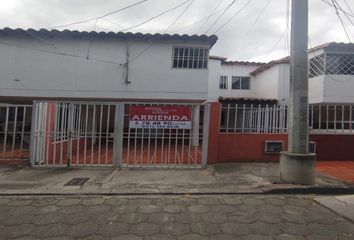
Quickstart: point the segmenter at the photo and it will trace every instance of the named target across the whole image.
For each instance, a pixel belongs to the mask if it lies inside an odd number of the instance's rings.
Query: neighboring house
[[[56,99],[63,100],[74,99],[119,101],[120,100],[197,101],[201,102],[207,100],[208,88],[208,64],[209,50],[217,40],[216,36],[194,36],[182,35],[129,33],[64,31],[52,30],[29,30],[4,28],[0,32],[0,51],[2,55],[0,62],[0,98],[1,102],[21,101],[39,99]]]
[[[228,102],[231,100],[238,102],[246,100],[251,103],[271,103],[272,101],[280,105],[287,105],[289,96],[290,68],[289,57],[284,58],[264,64],[260,63],[244,62],[231,62],[219,57],[220,67],[220,74],[219,78],[214,78],[219,84],[217,88],[212,91],[209,91],[209,95],[219,98],[221,102]],[[309,50],[309,104],[343,104],[354,103],[354,95],[352,90],[354,89],[354,44],[336,43],[327,43]]]

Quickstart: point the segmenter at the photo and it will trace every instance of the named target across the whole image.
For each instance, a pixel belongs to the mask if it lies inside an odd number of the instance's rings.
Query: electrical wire
[[[332,0],[333,6],[336,14],[339,20],[346,35],[350,43],[351,41],[348,31],[347,33],[347,30],[341,17],[339,14],[337,5],[335,4],[334,0]]]
[[[352,20],[349,15],[342,11],[344,15],[351,24],[353,26],[354,26],[354,22]],[[336,0],[333,1],[336,3],[336,4],[339,10],[343,10],[343,9],[340,5]],[[351,10],[349,7],[350,11],[351,11]]]
[[[141,4],[149,0],[141,0],[141,1],[134,3],[119,9],[105,14],[97,17],[91,18],[84,20],[71,23],[62,25],[55,26],[47,28],[45,29],[54,29],[66,27],[74,25],[76,25],[92,21],[106,17],[122,11],[133,7]]]
[[[245,9],[249,4],[252,0],[249,0],[243,7],[232,16],[223,24],[215,31],[212,33],[215,34],[221,30],[223,28],[229,23],[233,20],[234,16],[235,17]]]
[[[197,24],[208,18],[208,17],[209,16],[205,17],[199,19],[192,23],[182,27],[174,31],[174,32],[178,32],[184,29],[188,28]],[[228,7],[224,7],[226,8],[223,8],[219,10],[212,14],[212,16],[213,16],[221,12]]]
[[[347,14],[349,16],[354,18],[354,14],[348,12],[342,9],[339,10],[342,11],[342,12]],[[331,3],[325,0],[321,0],[322,2],[332,7],[333,7],[335,6]]]
[[[198,34],[200,31],[208,21],[209,20],[211,16],[213,16],[215,12],[220,5],[224,0],[220,0],[212,11],[205,19],[205,20],[201,25],[197,31]]]
[[[160,13],[159,14],[152,17],[147,20],[140,23],[124,29],[120,30],[121,31],[123,32],[143,25],[163,15],[176,9],[177,9],[182,6],[188,2],[192,1],[191,0],[187,0],[174,7],[166,10]]]
[[[237,0],[232,0],[232,1],[226,8],[217,18],[204,33],[205,34],[207,34],[211,28],[215,26],[215,25],[221,18],[231,7]]]
[[[263,62],[265,58],[269,56],[269,55],[279,44],[288,30],[289,29],[285,29],[278,40],[267,53],[260,61],[261,62]]]
[[[194,1],[195,0],[191,0],[190,4],[186,6],[186,7],[177,17],[165,30],[163,33],[165,33],[170,30],[169,29],[173,27],[173,26],[187,11],[190,7]],[[144,49],[131,59],[127,61],[124,65],[126,65],[131,62],[135,60],[141,56],[148,50],[152,47],[153,43],[151,43]],[[164,36],[162,35],[153,39],[156,40]]]
[[[253,29],[256,25],[262,16],[265,11],[269,6],[271,2],[271,0],[268,0],[267,2],[259,14],[256,19],[251,26],[244,35],[243,37],[247,36]]]
[[[82,56],[73,54],[60,52],[56,51],[49,50],[36,48],[25,46],[19,44],[15,44],[2,41],[0,41],[1,46],[2,45],[15,47],[25,49],[34,51],[47,53],[52,54],[69,57],[82,59],[83,60],[90,60],[94,61],[99,62],[116,65],[121,65],[121,63],[115,62],[108,60],[96,58],[93,58],[87,59],[86,56]]]

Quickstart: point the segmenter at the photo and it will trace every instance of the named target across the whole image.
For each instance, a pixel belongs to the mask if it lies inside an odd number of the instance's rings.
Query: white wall
[[[326,75],[321,77],[325,78],[324,79],[324,83],[323,102],[326,103],[354,103],[354,76],[352,75]]]
[[[126,61],[126,44],[122,41],[106,39],[99,39],[93,40],[88,61],[86,57],[90,44],[89,40],[58,39],[50,40],[56,44],[56,50],[50,45],[34,39],[17,39],[0,37],[2,43],[6,42],[16,46],[0,44],[0,51],[2,56],[0,60],[0,96],[38,97],[69,98],[149,99],[175,99],[206,100],[208,90],[208,70],[188,69],[172,69],[172,46],[192,46],[185,43],[175,43],[169,42],[155,43],[140,57],[129,64],[129,78],[130,84],[125,84],[124,70],[121,65]],[[150,44],[139,42],[129,42],[129,49],[130,58],[135,56]],[[60,55],[54,52],[66,53]]]
[[[276,64],[271,67],[261,72],[254,76],[253,76],[252,81],[255,91],[255,95],[253,96],[257,98],[272,99],[278,99],[278,90],[279,72],[279,68]]]
[[[209,72],[208,91],[208,101],[211,102],[217,102],[220,96],[219,95],[219,81],[221,74],[221,60],[213,59],[209,59]]]
[[[256,93],[255,88],[256,90],[256,88],[252,79],[250,81],[250,90],[242,90],[232,89],[232,76],[247,77],[251,77],[249,72],[251,72],[257,68],[257,66],[255,65],[242,65],[236,64],[232,65],[222,64],[221,67],[221,75],[226,76],[228,76],[228,88],[226,89],[219,89],[219,77],[217,80],[218,85],[217,86],[217,95],[221,97],[240,98],[250,98],[255,97]]]

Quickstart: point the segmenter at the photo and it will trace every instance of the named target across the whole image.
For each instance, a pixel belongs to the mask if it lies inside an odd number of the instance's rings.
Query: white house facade
[[[202,36],[146,34],[136,33],[89,32],[46,30],[5,29],[0,30],[0,51],[2,56],[0,60],[0,95],[3,100],[12,98],[21,99],[102,99],[119,100],[126,99],[202,101],[207,100],[208,88],[208,62],[209,50],[217,40],[216,36]]]

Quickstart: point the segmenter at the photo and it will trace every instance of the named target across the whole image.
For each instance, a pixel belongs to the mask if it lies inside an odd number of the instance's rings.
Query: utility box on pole
[[[315,154],[309,153],[309,149],[308,112],[308,57],[307,53],[308,31],[308,0],[292,0],[291,23],[290,78],[290,89],[288,113],[288,152],[281,152],[280,163],[280,177],[282,181],[289,183],[310,185],[315,183]]]

